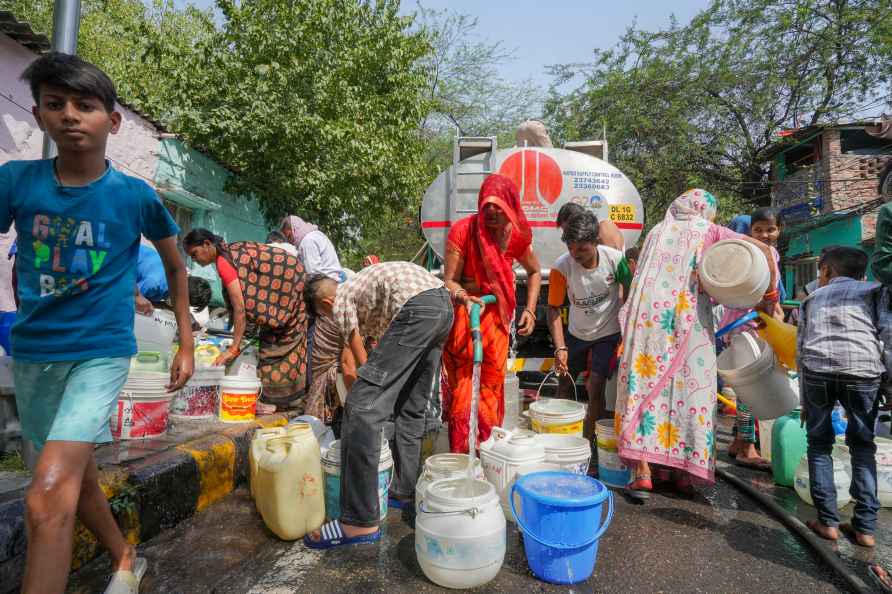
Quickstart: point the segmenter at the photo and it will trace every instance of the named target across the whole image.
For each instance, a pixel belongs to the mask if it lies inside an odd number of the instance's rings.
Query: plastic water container
[[[501,510],[500,501],[494,486],[483,480],[469,481],[465,478],[436,480],[429,485],[423,504],[418,506],[415,528],[415,549],[418,562],[427,578],[441,587],[464,590],[482,586],[497,576],[503,564],[506,550],[506,520]]]
[[[485,477],[495,488],[498,495],[504,506],[503,511],[505,518],[512,518],[508,498],[508,493],[515,476],[522,467],[537,464],[545,463],[546,455],[544,446],[537,438],[535,434],[521,430],[514,432],[507,431],[499,427],[494,427],[488,440],[480,444],[480,455]]]
[[[556,433],[572,435],[583,437],[583,421],[586,415],[586,406],[582,403],[571,400],[550,398],[532,403],[529,409],[532,429],[537,433]]]
[[[17,311],[8,312],[0,312],[0,345],[6,354],[12,354],[11,341],[11,330],[17,316]]]
[[[257,461],[255,497],[256,506],[268,528],[282,540],[295,540],[320,527],[324,521],[325,510],[319,445],[309,425],[302,427],[295,427],[285,435],[268,439],[262,452]]]
[[[520,391],[520,384],[518,376],[512,372],[507,372],[505,376],[504,388],[505,410],[504,419],[502,423],[502,427],[509,430],[513,430],[517,428],[520,422],[523,400]]]
[[[566,472],[538,472],[521,477],[512,488],[512,512],[523,535],[526,558],[533,574],[544,581],[556,584],[572,584],[585,581],[591,576],[596,563],[599,540],[609,526],[614,513],[613,495],[599,480]],[[519,511],[514,506],[515,494],[519,498],[523,509]],[[602,520],[602,506],[607,501],[607,516]]]
[[[341,453],[340,440],[335,440],[325,452],[321,459],[321,464],[324,476],[325,515],[327,520],[338,519],[341,514],[340,504],[341,478]],[[388,510],[388,494],[393,475],[393,459],[387,440],[382,438],[379,458],[378,475],[378,492],[380,520],[385,521]]]
[[[167,430],[170,402],[172,395],[166,391],[166,386],[169,381],[169,375],[165,373],[137,372],[130,374],[126,383],[118,398],[117,409],[109,422],[114,439],[125,440],[157,437],[164,434]]]
[[[171,311],[156,309],[148,316],[136,313],[134,323],[134,331],[139,351],[154,351],[162,353],[166,358],[171,350],[178,329],[175,316]]]
[[[836,488],[837,506],[841,508],[848,504],[851,500],[851,496],[849,492],[851,481],[851,476],[845,463],[836,455],[833,456],[833,466],[834,484]],[[797,494],[807,505],[815,506],[810,491],[810,477],[808,465],[807,453],[801,459],[796,469],[794,479],[794,488]]]
[[[878,498],[882,507],[892,507],[892,439],[886,438],[878,437],[874,439],[877,446],[876,459],[877,471]]]
[[[249,485],[251,497],[255,498],[255,493],[257,470],[258,461],[266,450],[266,444],[271,438],[285,436],[285,427],[258,428],[254,433],[249,451]]]
[[[801,427],[800,410],[796,409],[786,415],[775,420],[772,432],[772,458],[771,463],[774,482],[780,485],[790,487],[794,485],[796,469],[802,457],[807,452],[807,436],[805,428]]]
[[[607,485],[618,488],[625,488],[631,479],[631,471],[619,457],[618,448],[618,443],[613,420],[605,419],[596,422],[596,439],[598,458],[598,475],[600,480]]]
[[[423,470],[416,484],[415,495],[415,503],[416,507],[421,505],[429,485],[437,480],[462,478],[468,475],[469,456],[465,454],[444,453],[432,455],[425,461]],[[485,479],[482,465],[479,459],[474,459],[474,478],[480,480]]]
[[[591,448],[589,442],[584,438],[571,435],[555,434],[541,434],[536,437],[545,448],[545,462],[558,465],[559,469],[583,475],[587,475],[591,460]]]
[[[219,406],[220,383],[224,377],[225,371],[223,367],[207,367],[197,369],[187,383],[176,395],[171,402],[170,413],[175,420],[192,419],[211,419],[217,414]]]
[[[757,419],[759,430],[760,452],[761,457],[770,463],[772,460],[772,437],[774,422],[774,420],[767,420]]]
[[[254,421],[256,413],[256,407],[257,401],[262,391],[262,384],[258,378],[234,376],[224,376],[220,382],[219,412],[218,417],[221,422],[228,423],[237,423]]]
[[[778,320],[762,312],[757,312],[763,324],[758,330],[758,335],[771,346],[779,362],[791,370],[797,370],[796,356],[797,352],[797,327]]]
[[[757,419],[774,419],[786,414],[799,405],[798,383],[791,379],[787,371],[777,363],[774,353],[766,342],[747,333],[742,333],[734,336],[730,346],[718,356],[717,369],[720,379],[733,388],[739,400],[746,404]]]
[[[724,306],[739,309],[747,309],[753,307],[760,302],[770,283],[770,271],[768,262],[764,254],[754,244],[738,239],[731,239],[717,242],[704,252],[699,265],[699,278],[702,288],[716,301]]]

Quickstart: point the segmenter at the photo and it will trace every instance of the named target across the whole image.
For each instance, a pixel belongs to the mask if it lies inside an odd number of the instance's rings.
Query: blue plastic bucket
[[[587,476],[561,471],[548,471],[529,474],[518,479],[512,487],[510,498],[512,512],[524,537],[524,548],[530,570],[541,580],[556,584],[572,584],[584,581],[590,577],[594,570],[600,538],[608,528],[614,513],[613,495],[602,482]],[[602,523],[602,505],[606,499],[608,506],[607,514]],[[515,495],[519,495],[521,510],[520,515],[516,508]]]

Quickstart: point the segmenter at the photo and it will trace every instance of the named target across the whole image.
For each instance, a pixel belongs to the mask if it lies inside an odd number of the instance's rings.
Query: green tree
[[[78,50],[79,55],[103,68],[115,82],[120,98],[159,122],[169,123],[179,104],[174,90],[176,78],[185,75],[180,64],[183,57],[191,53],[199,42],[215,31],[211,11],[201,11],[191,6],[178,9],[172,0],[82,0]],[[0,0],[0,9],[9,10],[20,19],[30,22],[33,29],[51,35],[54,0]]]
[[[558,84],[579,73],[586,79],[582,86],[565,96],[552,91],[547,110],[560,136],[597,135],[606,121],[613,159],[631,177],[645,197],[649,221],[658,220],[673,197],[691,185],[703,185],[740,206],[767,203],[769,199],[766,160],[767,148],[778,140],[776,134],[782,128],[838,121],[849,118],[865,106],[877,108],[891,100],[889,59],[892,48],[892,0],[717,0],[685,26],[674,23],[666,30],[653,33],[631,27],[613,49],[595,52],[594,63],[582,71],[569,66],[555,69]]]
[[[220,30],[198,44],[198,49],[187,56],[176,83],[180,106],[173,120],[174,129],[240,173],[233,180],[233,190],[257,195],[266,218],[273,221],[292,211],[320,225],[343,245],[357,243],[364,227],[399,211],[422,191],[425,184],[422,139],[417,129],[427,110],[425,75],[419,62],[429,49],[423,34],[410,32],[411,19],[398,16],[398,2],[383,0],[374,3],[343,0],[217,0],[224,21]]]

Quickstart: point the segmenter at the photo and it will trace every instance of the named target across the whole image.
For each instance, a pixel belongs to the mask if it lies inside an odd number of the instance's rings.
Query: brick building
[[[782,252],[785,282],[792,296],[806,283],[817,277],[817,258],[822,248],[829,245],[848,245],[860,247],[871,254],[875,234],[876,214],[880,204],[880,175],[892,162],[892,138],[888,122],[884,127],[876,121],[861,121],[842,124],[813,126],[792,131],[769,151],[772,205],[781,208],[787,224]]]

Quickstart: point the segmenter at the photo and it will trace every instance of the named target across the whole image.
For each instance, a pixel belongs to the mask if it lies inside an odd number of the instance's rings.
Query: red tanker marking
[[[556,228],[558,224],[554,221],[529,221],[530,228]]]
[[[421,224],[421,228],[446,228],[451,226],[451,221],[426,221]]]
[[[616,226],[621,229],[638,230],[643,229],[643,224],[639,223],[619,222],[615,222]]]
[[[521,200],[524,205],[541,206],[540,197],[549,204],[553,204],[561,194],[563,183],[562,171],[555,160],[548,155],[536,150],[523,150],[513,154],[503,162],[499,169],[498,173],[512,179],[522,193]],[[537,158],[539,167],[538,190],[537,188],[536,171]]]

